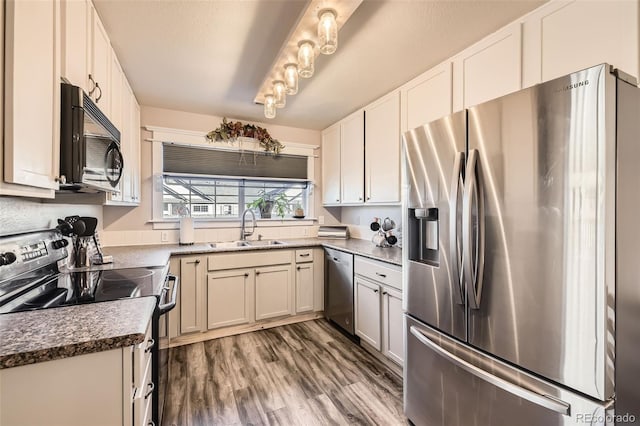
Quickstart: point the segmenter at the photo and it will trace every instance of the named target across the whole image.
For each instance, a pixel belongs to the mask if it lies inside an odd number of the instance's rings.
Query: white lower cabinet
[[[300,249],[295,252],[296,263],[295,278],[295,313],[302,313],[314,310],[314,302],[315,290],[314,285],[315,279],[314,254],[314,249]]]
[[[254,318],[253,310],[254,286],[254,281],[255,273],[253,269],[234,269],[209,273],[207,276],[207,307],[208,315],[207,328],[210,329],[253,322]]]
[[[293,313],[291,307],[291,264],[287,265],[281,265],[265,268],[258,268],[255,272],[255,310],[256,320],[262,320],[287,315]]]
[[[402,366],[404,357],[403,342],[404,335],[403,322],[401,280],[401,267],[359,256],[355,256],[354,264],[355,282],[355,330],[357,335],[372,348],[382,352],[385,356]]]
[[[377,350],[381,350],[381,320],[380,297],[380,286],[357,275],[355,281],[356,288],[355,319],[355,330],[357,335]]]
[[[388,287],[383,287],[382,296],[382,351],[384,355],[402,365],[404,357],[404,326],[402,306],[402,292]]]
[[[151,378],[151,330],[149,326],[145,340],[137,345],[0,370],[0,425],[50,425],[83,426],[89,424],[99,426],[121,425],[126,426],[148,425],[151,420],[153,385]]]
[[[204,256],[192,256],[180,258],[180,333],[183,334],[204,331],[206,330],[206,291],[205,276],[206,270],[204,262]]]

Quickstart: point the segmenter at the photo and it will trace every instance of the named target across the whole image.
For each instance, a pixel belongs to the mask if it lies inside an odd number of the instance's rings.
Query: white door
[[[291,314],[291,264],[260,268],[255,270],[255,314],[256,320],[260,320],[270,318]]]
[[[381,351],[380,290],[379,285],[369,281],[359,276],[355,276],[355,333],[363,340],[376,349]]]
[[[254,274],[253,269],[235,269],[209,273],[208,275],[207,308],[208,313],[207,317],[208,329],[212,329],[227,326],[252,322]]]
[[[366,203],[400,203],[400,93],[396,91],[384,97],[365,108],[365,133],[366,147],[365,152],[366,158],[365,162],[366,168]]]
[[[4,182],[46,189],[57,189],[59,168],[60,92],[60,74],[59,51],[60,46],[59,15],[59,1],[8,1],[2,5],[6,7],[5,24],[4,148]]]
[[[86,93],[88,90],[89,46],[91,30],[91,6],[87,0],[62,0],[61,7],[62,35],[61,56],[62,54],[61,68],[61,75],[67,79],[71,84],[81,87]]]
[[[363,111],[359,111],[344,119],[341,123],[341,159],[342,193],[341,200],[343,204],[359,204],[364,202],[364,116]]]
[[[203,294],[204,286],[204,263],[200,257],[189,257],[180,260],[180,330],[181,334],[204,331],[204,321],[205,317],[204,310],[205,295]]]
[[[314,304],[314,265],[311,261],[310,263],[302,263],[296,265],[296,314],[313,310]]]
[[[110,95],[109,88],[110,81],[109,74],[112,50],[108,35],[105,30],[95,9],[93,9],[92,16],[91,59],[91,67],[90,71],[93,82],[88,83],[93,86],[89,88],[91,97],[103,113],[109,117],[111,113]]]
[[[323,204],[340,204],[341,177],[340,172],[341,167],[340,146],[340,124],[336,124],[322,132],[322,188]]]
[[[437,119],[448,115],[452,113],[452,63],[448,61],[431,69],[403,86],[401,90],[402,104],[402,132],[408,131]]]
[[[383,354],[402,366],[404,358],[404,347],[403,338],[404,338],[402,302],[402,292],[387,287],[383,287],[382,314],[383,339],[382,350]]]

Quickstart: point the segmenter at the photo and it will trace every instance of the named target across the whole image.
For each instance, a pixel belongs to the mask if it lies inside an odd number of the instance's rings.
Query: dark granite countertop
[[[17,313],[0,315],[0,369],[123,347],[141,342],[157,301],[152,297],[145,297]],[[181,255],[238,251],[288,249],[311,247],[328,247],[401,266],[402,252],[400,248],[378,248],[371,241],[354,239],[342,240],[311,238],[299,239],[284,239],[285,244],[273,246],[259,246],[224,248],[213,248],[208,244],[181,245],[173,244],[161,245],[105,247],[105,253],[113,256],[115,262],[105,265],[95,265],[85,269],[114,269],[140,267],[156,267],[166,265],[171,255]]]
[[[112,301],[0,315],[0,369],[13,367],[135,345],[143,341],[150,320],[156,305],[156,297],[144,297]]]
[[[199,243],[192,245],[181,245],[175,244],[136,246],[126,246],[108,247],[104,249],[105,253],[113,256],[114,262],[108,265],[95,266],[91,268],[107,269],[152,266],[161,266],[167,263],[171,255],[183,255],[209,253],[236,252],[258,250],[291,249],[309,247],[328,247],[344,251],[401,266],[402,262],[402,250],[397,247],[383,248],[377,247],[371,242],[367,240],[353,239],[340,240],[336,239],[306,238],[302,239],[278,239],[286,244],[281,245],[236,247],[230,248],[212,248],[209,244]]]

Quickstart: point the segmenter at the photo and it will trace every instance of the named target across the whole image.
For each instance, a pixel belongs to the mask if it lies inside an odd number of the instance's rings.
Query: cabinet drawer
[[[375,281],[402,290],[402,272],[401,267],[394,265],[359,256],[355,256],[354,269],[354,273],[366,277]]]
[[[151,359],[153,347],[157,344],[152,340],[151,329],[151,323],[150,323],[143,341],[134,347],[133,360],[133,376],[134,380],[133,385],[135,389],[139,389],[143,387],[145,378],[148,371],[150,375],[151,367]]]
[[[263,250],[241,253],[224,253],[208,256],[208,270],[211,271],[252,267],[265,266],[292,263],[292,250],[277,250]]]
[[[313,249],[309,248],[310,249],[300,249],[295,251],[295,257],[296,263],[312,262],[313,260]]]

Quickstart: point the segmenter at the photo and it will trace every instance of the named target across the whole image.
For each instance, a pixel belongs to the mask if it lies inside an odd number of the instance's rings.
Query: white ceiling
[[[112,44],[139,102],[144,105],[267,123],[262,106],[253,104],[253,100],[291,28],[295,25],[307,2],[302,0],[93,0],[110,37]],[[412,0],[365,0],[340,31],[338,52],[330,56],[321,55],[316,61],[316,74],[310,79],[301,79],[298,95],[288,97],[286,108],[278,110],[277,118],[267,122],[303,128],[322,129],[395,88],[540,5],[543,0]]]

